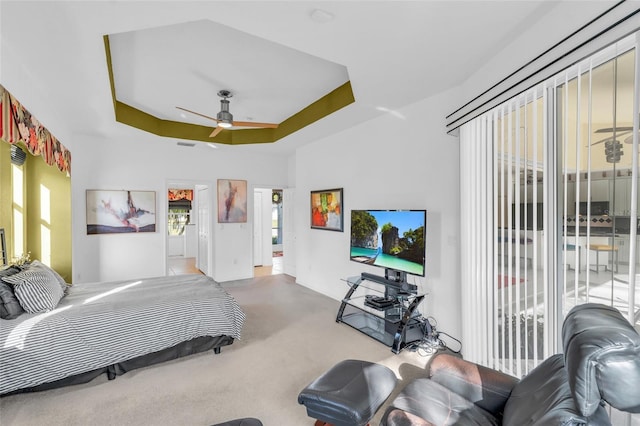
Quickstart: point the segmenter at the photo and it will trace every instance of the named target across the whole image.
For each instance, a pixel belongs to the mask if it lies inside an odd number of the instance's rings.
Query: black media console
[[[336,320],[352,327],[390,347],[392,351],[397,354],[409,343],[418,341],[431,334],[431,327],[428,321],[424,320],[416,308],[423,300],[426,295],[417,293],[417,286],[407,283],[405,274],[395,275],[388,272],[385,277],[364,273],[356,277],[351,277],[346,280],[349,288],[340,306]],[[384,286],[382,291],[380,287],[361,285],[365,281]]]
[[[361,279],[370,281],[382,284],[388,287],[411,293],[417,293],[417,286],[406,282],[406,274],[402,275],[398,275],[398,279],[391,279],[387,277],[382,277],[370,273],[363,272],[361,275]],[[387,272],[387,276],[390,274]]]

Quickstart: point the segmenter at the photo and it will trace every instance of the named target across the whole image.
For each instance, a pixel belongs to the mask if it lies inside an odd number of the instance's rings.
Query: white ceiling
[[[196,117],[179,117],[176,105],[214,116],[219,109],[218,89],[230,89],[236,94],[231,101],[231,111],[238,120],[276,122],[312,99],[348,74],[356,102],[272,144],[251,145],[250,149],[289,154],[295,148],[460,85],[530,25],[539,25],[553,13],[572,13],[589,5],[604,10],[607,2],[537,1],[230,1],[81,1],[0,1],[0,82],[26,106],[62,143],[86,135],[102,138],[160,138],[115,122],[102,36],[112,35],[121,68],[113,64],[119,99],[162,118],[207,124]],[[329,22],[318,22],[310,16],[317,8],[334,16]],[[550,46],[542,45],[531,57]]]
[[[264,39],[209,20],[199,20],[173,25],[109,35],[112,62],[117,99],[163,119],[200,123],[207,126],[215,126],[215,122],[175,109],[179,106],[210,116],[215,116],[220,109],[220,98],[216,94],[223,89],[232,91],[230,108],[235,120],[269,123],[280,123],[343,84],[349,80],[346,67]]]

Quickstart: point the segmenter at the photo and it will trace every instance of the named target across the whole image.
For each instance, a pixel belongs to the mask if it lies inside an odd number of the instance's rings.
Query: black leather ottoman
[[[239,419],[233,420],[226,422],[213,425],[214,426],[263,426],[262,422],[257,419],[253,418],[242,418],[244,419]]]
[[[298,402],[306,407],[308,416],[318,420],[315,425],[322,425],[322,422],[335,426],[366,426],[376,412],[392,392],[397,382],[395,374],[387,367],[371,362],[355,360],[346,360],[337,364],[319,377],[301,391],[298,397]]]

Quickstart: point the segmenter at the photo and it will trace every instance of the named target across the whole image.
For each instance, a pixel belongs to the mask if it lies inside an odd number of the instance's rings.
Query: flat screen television
[[[426,210],[351,210],[350,260],[356,262],[386,269],[385,277],[390,272],[399,272],[398,276],[409,274],[420,276],[425,276],[426,226]]]

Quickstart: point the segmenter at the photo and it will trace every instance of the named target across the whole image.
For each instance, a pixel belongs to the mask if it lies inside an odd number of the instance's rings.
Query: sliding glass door
[[[557,86],[557,139],[562,147],[561,156],[562,250],[574,249],[569,260],[563,264],[562,297],[563,314],[578,303],[597,302],[615,306],[632,321],[637,321],[635,304],[629,290],[633,293],[638,260],[629,248],[637,246],[637,208],[632,208],[634,179],[637,183],[637,154],[634,162],[633,129],[635,77],[636,50],[624,45],[611,48],[614,57],[600,62],[597,57],[579,67],[575,76],[569,76]],[[625,47],[630,49],[622,52]]]
[[[463,126],[460,133],[461,155],[463,293],[463,337],[467,342],[466,358],[521,377],[551,354],[561,351],[559,334],[562,321],[569,309],[578,304],[596,302],[614,306],[640,328],[640,281],[635,277],[638,266],[638,181],[639,61],[637,55],[639,35],[633,35],[579,63]]]

